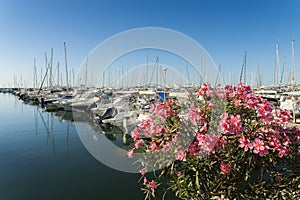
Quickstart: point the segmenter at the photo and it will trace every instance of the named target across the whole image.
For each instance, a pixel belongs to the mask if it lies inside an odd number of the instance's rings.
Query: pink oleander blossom
[[[244,137],[242,137],[239,139],[240,145],[239,146],[240,148],[244,148],[245,151],[248,151],[249,148],[252,149],[252,143],[251,145],[250,140]]]
[[[282,124],[287,124],[288,121],[291,120],[291,115],[290,111],[279,108],[278,107],[275,111],[276,116],[279,120],[279,123]]]
[[[169,151],[170,149],[170,142],[164,142],[162,146],[162,150],[165,151]]]
[[[148,188],[153,190],[157,188],[158,185],[157,185],[156,181],[152,180],[152,181],[147,183],[147,186]]]
[[[148,180],[145,176],[143,181],[144,183],[144,185],[147,185],[149,181]]]
[[[222,195],[215,200],[230,200],[227,198],[223,195]]]
[[[198,96],[202,96],[209,97],[211,96],[210,88],[210,84],[208,83],[204,83],[198,92]]]
[[[129,158],[133,158],[134,149],[130,149],[127,153],[127,155]]]
[[[230,164],[228,164],[221,162],[220,168],[221,172],[221,174],[225,175],[229,173],[231,171],[231,167]]]
[[[148,169],[144,168],[139,171],[142,176],[144,176],[146,174],[147,170]]]
[[[152,151],[160,149],[159,148],[159,146],[155,143],[157,142],[151,141],[149,147],[148,145],[149,150],[153,150]]]
[[[190,108],[189,113],[190,120],[192,124],[193,125],[195,126],[197,124],[205,121],[206,117],[207,117],[203,109],[197,108],[193,103]]]
[[[219,118],[221,118],[219,127],[223,133],[224,132],[226,134],[233,134],[240,135],[240,134],[244,129],[242,125],[242,121],[240,115],[235,115],[237,116],[231,115],[227,114],[229,113],[225,113]]]
[[[230,121],[231,119],[230,124],[232,129],[236,135],[240,135],[240,134],[243,130],[242,123],[240,115],[235,115],[237,116],[230,115]]]
[[[192,156],[198,156],[198,149],[196,145],[195,144],[191,144],[189,147],[188,151],[187,152]]]
[[[290,151],[290,149],[289,148],[284,146],[285,147],[281,146],[277,148],[278,152],[278,157],[282,158],[283,157],[289,155]]]
[[[269,146],[265,145],[264,141],[258,138],[257,139],[256,137],[255,142],[252,143],[253,148],[253,150],[254,148],[253,153],[258,154],[263,157],[267,155],[269,152]]]
[[[137,149],[141,146],[142,142],[142,140],[136,140],[135,143],[135,148]]]
[[[196,136],[196,142],[195,144],[199,149],[201,153],[206,153],[210,154],[215,152],[215,148],[218,144],[220,141],[220,135],[207,135],[198,133]]]
[[[186,161],[186,152],[184,152],[184,151],[179,149],[179,150],[176,151],[176,159],[182,161]]]

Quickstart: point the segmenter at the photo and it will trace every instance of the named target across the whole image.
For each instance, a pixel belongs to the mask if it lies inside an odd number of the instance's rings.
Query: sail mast
[[[88,64],[88,56],[86,60],[85,73],[85,87],[87,87],[87,82],[88,74],[87,70]]]
[[[57,71],[58,69],[57,76],[57,85],[60,86],[59,81],[59,74],[60,76],[59,67],[59,61],[57,64]]]
[[[147,52],[146,61],[146,86],[148,86],[148,54]]]
[[[69,88],[68,73],[67,59],[66,46],[66,42],[64,42],[64,50],[65,60],[66,74],[66,84],[67,88]]]
[[[296,85],[296,81],[295,66],[295,57],[294,44],[294,40],[292,40],[292,75],[293,85]]]
[[[276,56],[275,61],[275,67],[274,80],[274,84],[275,86],[279,84],[279,76],[280,72],[279,57],[279,45],[277,41],[276,45],[276,49],[275,56]]]
[[[246,57],[247,51],[245,51],[244,56],[244,84],[246,84]]]
[[[240,82],[242,82],[242,78],[244,75],[244,84],[246,84],[246,55],[247,51],[245,51],[244,54],[244,58],[241,72],[240,77]]]
[[[53,87],[53,48],[51,48],[51,52],[50,63],[50,74],[49,81],[50,87]]]
[[[33,88],[36,88],[37,86],[37,76],[36,63],[36,58],[34,58],[34,68],[33,81]]]

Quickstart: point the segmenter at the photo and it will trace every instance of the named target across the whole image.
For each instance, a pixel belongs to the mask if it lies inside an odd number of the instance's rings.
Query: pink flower
[[[173,112],[174,111],[170,108],[166,110],[166,115],[172,116]]]
[[[237,116],[231,115],[229,117],[228,113],[224,113],[221,117],[220,125],[219,125],[222,132],[224,132],[226,134],[233,134],[240,135],[240,134],[244,129],[242,125],[242,121],[240,115],[235,115]]]
[[[226,136],[222,136],[219,140],[219,146],[225,147],[227,143],[227,137]]]
[[[164,142],[162,147],[163,151],[168,151],[170,148],[170,143],[168,142]]]
[[[135,148],[131,149],[127,152],[127,156],[130,158],[133,158],[134,149]]]
[[[153,189],[157,188],[157,184],[153,179],[150,183],[149,181],[147,187],[152,190],[155,190]]]
[[[166,133],[166,130],[163,126],[162,128],[158,128],[155,133],[156,136],[161,136],[161,135]]]
[[[148,169],[144,168],[140,170],[141,175],[144,176],[147,171],[147,170]],[[145,178],[146,178],[146,177],[145,176]],[[145,179],[144,180],[145,182]]]
[[[176,159],[182,161],[186,161],[186,152],[185,152],[181,150],[177,150],[176,153]]]
[[[208,83],[204,83],[201,87],[199,91],[198,92],[198,96],[202,96],[209,97],[211,96],[210,89],[210,84]]]
[[[244,137],[242,137],[239,139],[240,145],[239,146],[240,148],[244,148],[245,152],[246,150],[247,152],[250,147],[252,150],[252,143],[251,145],[250,140]]]
[[[216,199],[219,200],[229,200],[227,197],[226,199],[224,195],[221,195],[221,196]]]
[[[279,120],[280,125],[281,124],[285,124],[291,119],[291,115],[290,111],[281,109],[282,108],[277,108],[275,112],[276,116]]]
[[[228,164],[221,162],[220,168],[221,170],[221,174],[225,175],[229,173],[231,170],[230,164]]]
[[[205,133],[207,130],[207,123],[204,123],[199,130],[200,133]]]
[[[286,156],[290,153],[290,149],[286,147],[280,147],[276,150],[278,150],[278,157],[283,158],[281,157]]]
[[[230,132],[229,122],[228,117],[229,117],[228,113],[223,113],[225,114],[221,115],[220,120],[221,118],[219,128],[222,129],[220,130],[226,134]]]
[[[131,136],[134,140],[135,141],[140,139],[140,131],[139,133],[140,129],[137,127],[131,132]]]
[[[234,99],[233,103],[235,107],[236,106],[240,106],[241,104],[241,100],[239,99]]]
[[[194,124],[194,127],[198,123],[205,120],[205,112],[201,109],[194,106],[196,105],[192,104],[190,108],[189,113],[190,120],[193,126]]]
[[[235,115],[237,116],[230,115],[230,120],[231,120],[230,122],[231,128],[234,132],[236,135],[240,135],[241,131],[243,131],[242,122],[240,116],[241,115]]]
[[[265,124],[269,125],[273,122],[271,121],[274,121],[274,118],[271,114],[267,114],[267,115],[261,118],[261,122]]]
[[[251,95],[252,96],[248,95],[250,96],[245,99],[245,104],[243,105],[247,108],[255,110],[257,109],[258,102],[259,102],[256,97],[254,97]]]
[[[198,155],[197,150],[198,150],[196,146],[193,144],[189,146],[188,153],[193,156],[197,156]]]
[[[144,178],[144,185],[145,185],[149,182],[147,178],[145,176]]]
[[[151,126],[151,125],[153,122],[154,121],[150,118],[148,118],[144,120],[140,123],[140,127],[147,127]]]
[[[137,149],[141,146],[142,142],[140,139],[138,140],[136,140],[135,143],[135,148]]]
[[[268,146],[264,144],[264,141],[259,139],[260,138],[256,138],[255,140],[256,141],[252,143],[253,149],[254,147],[253,153],[258,154],[263,157],[264,156],[266,156],[269,152],[269,148]]]
[[[155,150],[159,149],[159,148],[156,143],[157,142],[152,141],[151,143],[150,141],[149,149],[151,150]]]

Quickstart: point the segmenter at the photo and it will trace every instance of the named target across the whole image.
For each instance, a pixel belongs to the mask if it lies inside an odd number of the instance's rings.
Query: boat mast
[[[87,70],[88,64],[88,56],[86,60],[85,73],[85,87],[87,87],[87,80],[88,74]]]
[[[200,62],[200,73],[199,82],[199,86],[200,88],[204,80],[203,71],[203,62],[202,55],[201,53]]]
[[[240,81],[238,82],[242,82],[242,78],[244,75],[244,84],[246,84],[246,55],[247,51],[245,51],[244,54],[244,58],[241,72],[240,77]]]
[[[285,79],[286,64],[286,57],[284,57],[283,69],[282,70],[280,81],[280,86],[283,85],[284,85]]]
[[[261,75],[260,71],[260,67],[258,63],[257,68],[257,74],[258,72],[257,79],[257,88],[259,88],[262,84]]]
[[[276,45],[276,49],[275,56],[276,56],[275,61],[275,67],[274,80],[274,84],[275,86],[279,84],[279,77],[280,71],[279,56],[279,45],[277,41]]]
[[[66,42],[64,42],[64,50],[65,60],[66,74],[66,85],[68,89],[69,87],[68,74],[67,59],[66,44]]]
[[[45,61],[46,73],[46,75],[48,71],[48,67],[50,66],[48,66],[47,53],[45,53]],[[48,78],[47,80],[47,88],[48,86]]]
[[[50,74],[49,77],[50,75],[49,80],[50,87],[53,87],[53,66],[52,68],[53,60],[53,48],[51,48],[51,52],[50,63],[49,62],[50,66]]]
[[[57,66],[57,71],[58,69],[57,76],[57,85],[60,86],[59,81],[59,74],[60,76],[59,69],[59,65],[60,63],[58,61]]]
[[[33,81],[33,88],[36,88],[37,86],[37,76],[36,63],[36,58],[34,58],[34,68]]]
[[[188,80],[188,86],[190,86],[190,77],[188,68],[187,63],[187,59],[186,62],[186,68]]]
[[[156,60],[156,80],[157,88],[157,90],[159,85],[158,84],[158,64],[159,60],[157,55]]]
[[[148,56],[149,56],[147,52],[146,61],[146,86],[148,86]]]
[[[49,65],[47,66],[46,67],[46,71],[43,79],[40,86],[38,93],[39,94],[42,89],[44,83],[47,76],[50,65]],[[47,63],[47,58],[46,60],[46,65]],[[45,53],[46,59],[47,57]]]
[[[295,67],[295,57],[294,44],[294,40],[292,40],[292,74],[293,88],[296,84],[296,80]]]

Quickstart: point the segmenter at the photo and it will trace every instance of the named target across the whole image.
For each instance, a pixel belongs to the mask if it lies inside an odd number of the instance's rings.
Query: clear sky
[[[273,73],[275,66],[275,43],[279,42],[279,53],[280,65],[282,66],[284,57],[287,58],[287,70],[291,69],[291,45],[293,38],[295,42],[296,78],[300,81],[300,40],[300,1],[296,0],[207,0],[130,0],[126,1],[122,0],[93,1],[85,0],[70,1],[62,0],[0,0],[0,87],[14,85],[14,77],[20,83],[21,76],[25,86],[32,86],[33,62],[35,57],[39,74],[41,69],[45,70],[45,52],[50,57],[51,47],[54,51],[54,67],[59,61],[61,66],[64,66],[64,47],[62,43],[66,41],[69,67],[76,71],[92,49],[110,36],[129,29],[144,27],[162,27],[172,29],[183,33],[194,39],[206,49],[217,65],[221,65],[227,76],[231,72],[237,76],[239,76],[243,62],[243,56],[245,49],[247,53],[247,70],[248,76],[257,72],[258,63],[265,83],[270,83],[273,79]]]

